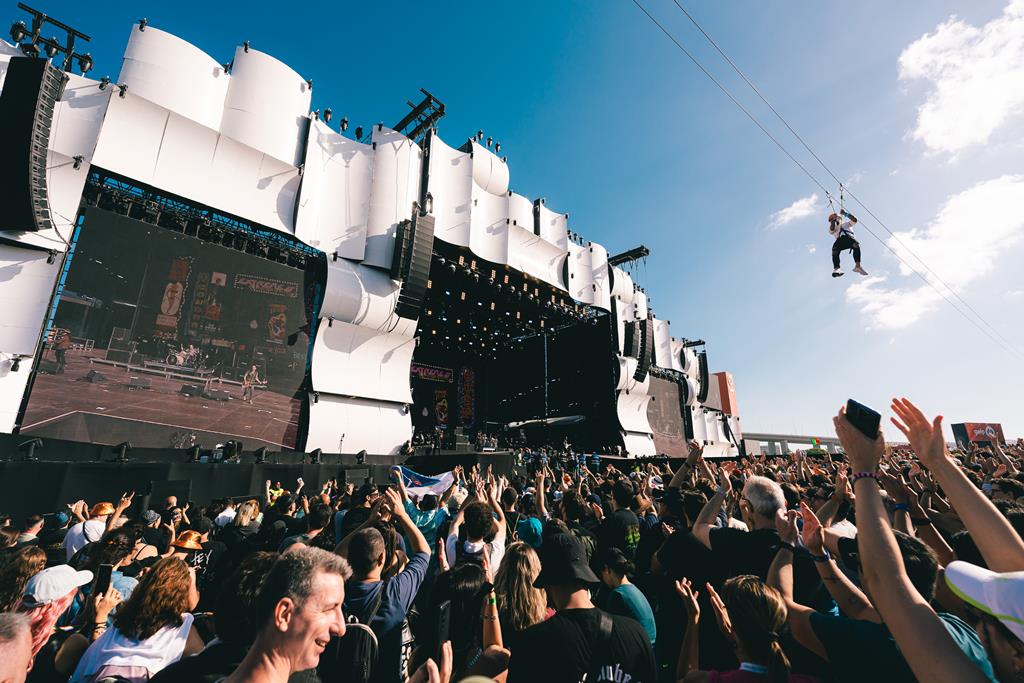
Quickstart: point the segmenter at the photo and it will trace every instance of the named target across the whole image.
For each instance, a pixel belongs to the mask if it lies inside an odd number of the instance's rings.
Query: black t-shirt
[[[196,655],[182,658],[166,667],[149,679],[149,683],[213,683],[222,679],[234,671],[244,658],[248,648],[220,642],[211,644]],[[315,674],[317,670],[313,669],[308,671],[294,673],[289,676],[289,683],[309,683],[320,680]]]
[[[603,647],[599,642],[599,621],[602,611],[596,608],[562,610],[549,619],[522,632],[511,658],[508,683],[536,683],[540,681],[557,681],[561,683],[576,683],[588,676],[588,683],[599,683],[609,681],[628,681],[632,683],[656,683],[657,673],[653,650],[646,632],[634,619],[612,615],[613,627],[609,640]],[[601,668],[596,678],[590,680],[588,674],[599,664]]]
[[[55,663],[56,655],[66,640],[72,635],[73,631],[69,629],[58,629],[35,655],[33,667],[26,678],[26,683],[66,683],[71,673],[62,674],[56,670]]]
[[[161,527],[148,527],[143,530],[142,536],[146,543],[155,546],[160,554],[166,553],[169,548],[170,540],[170,533],[165,529]]]
[[[711,548],[724,567],[726,578],[742,575],[756,575],[764,581],[780,542],[777,530],[771,529],[763,529],[751,531],[729,528],[713,528],[710,533]]]
[[[635,557],[640,538],[639,521],[635,513],[628,509],[619,509],[607,517],[600,528],[599,535],[599,552],[609,548],[617,548],[622,551],[625,556],[632,561]]]

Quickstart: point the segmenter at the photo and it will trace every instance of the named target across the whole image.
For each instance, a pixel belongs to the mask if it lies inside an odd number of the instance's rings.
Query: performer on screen
[[[263,386],[266,382],[260,379],[257,365],[253,364],[243,377],[242,386],[243,387],[242,400],[247,401],[253,406],[254,401],[254,387],[258,384]]]

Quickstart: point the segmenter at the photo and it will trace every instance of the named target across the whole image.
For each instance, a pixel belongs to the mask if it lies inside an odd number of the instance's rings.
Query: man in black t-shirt
[[[602,557],[609,548],[618,548],[632,562],[635,558],[640,538],[640,524],[637,516],[630,508],[635,496],[632,485],[626,480],[620,479],[613,484],[612,491],[611,505],[613,512],[603,521],[598,533],[598,555]]]
[[[534,583],[534,587],[545,588],[557,612],[554,616],[522,632],[516,649],[511,658],[508,679],[509,683],[548,681],[596,683],[627,680],[631,683],[655,683],[657,675],[653,651],[646,633],[634,619],[609,614],[595,607],[590,598],[588,588],[600,581],[587,564],[583,548],[578,539],[568,534],[558,534],[544,541],[540,552],[542,569]]]

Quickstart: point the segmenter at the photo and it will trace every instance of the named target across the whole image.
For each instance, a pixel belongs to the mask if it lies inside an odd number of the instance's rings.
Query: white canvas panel
[[[626,432],[623,436],[625,450],[633,457],[653,456],[657,454],[653,439],[650,434],[641,434]]]
[[[635,315],[637,320],[645,320],[648,316],[648,301],[646,293],[637,288],[634,297]]]
[[[382,268],[390,268],[393,259],[397,224],[412,217],[412,206],[419,198],[422,151],[415,143],[396,131],[378,125],[373,128],[374,165],[367,224],[367,237],[364,263]]]
[[[436,239],[452,244],[465,247],[470,247],[470,218],[473,199],[473,160],[472,156],[449,146],[436,135],[431,138],[429,166],[428,188],[433,200],[433,214],[435,221],[434,235]]]
[[[335,320],[331,325],[320,324],[313,352],[312,375],[314,390],[333,394],[355,396],[411,404],[410,369],[416,339],[404,335],[383,333],[367,328]]]
[[[508,199],[506,195],[494,195],[486,192],[474,185],[472,192],[473,202],[470,217],[470,249],[475,255],[494,263],[509,264],[509,240]]]
[[[590,241],[589,246],[592,252],[591,263],[594,285],[594,305],[606,311],[611,311],[610,296],[610,288],[607,250],[599,244]]]
[[[707,426],[704,414],[704,409],[698,406],[696,407],[691,407],[691,413],[693,430],[694,434],[693,439],[701,443],[707,441]]]
[[[545,241],[528,229],[511,224],[508,230],[508,265],[518,270],[541,280],[561,290],[566,291],[563,269],[567,256],[566,251]]]
[[[568,249],[569,245],[568,234],[568,215],[552,211],[546,207],[543,198],[538,208],[538,226],[539,234],[542,238],[550,243],[563,249]]]
[[[14,354],[26,356],[34,355],[60,267],[60,259],[55,259],[53,263],[47,263],[48,252],[0,244],[0,310],[4,311],[0,319],[0,361]],[[27,374],[29,366],[24,364],[20,372]]]
[[[327,258],[328,276],[320,316],[348,322],[381,331],[394,332],[411,337],[415,331],[416,321],[398,317],[394,312],[400,287],[399,283],[393,280],[384,272],[340,259]]]
[[[641,433],[653,433],[647,418],[647,407],[652,397],[643,393],[633,393],[619,392],[617,399],[617,414],[622,430]]]
[[[654,341],[654,365],[666,369],[672,369],[671,359],[672,355],[671,340],[668,322],[655,318],[653,319]]]
[[[738,442],[743,439],[743,431],[740,417],[736,415],[728,416],[729,424],[731,432],[735,441]]]
[[[266,54],[250,48],[247,53],[243,47],[237,47],[235,53],[220,129],[227,136],[270,155],[295,167],[300,163],[300,155],[305,142],[305,132],[308,120],[311,92],[306,80],[285,64]]]
[[[250,183],[255,179],[252,166],[259,163],[263,155],[253,149],[243,156],[233,169],[222,165],[214,175],[213,169],[221,135],[215,130],[204,126],[180,115],[170,114],[167,119],[163,134],[163,143],[160,148],[153,174],[151,184],[183,197],[226,210],[228,206],[240,207],[240,201],[247,194],[241,186],[232,186],[236,182],[242,183],[248,175]]]
[[[511,223],[530,232],[534,232],[534,221],[533,204],[530,200],[523,196],[510,191],[507,194],[508,199],[507,216]]]
[[[685,372],[682,358],[684,353],[684,343],[673,338],[671,341],[671,363],[670,368],[679,372]]]
[[[613,273],[611,294],[625,303],[633,303],[636,289],[633,281],[630,275],[624,270],[617,266],[612,267]]]
[[[302,179],[296,228],[296,236],[308,244],[329,254],[336,253],[345,258],[363,260],[365,253],[367,224],[373,164],[373,147],[340,135],[319,120],[311,123]]]
[[[681,361],[683,368],[683,370],[688,376],[696,379],[699,378],[699,364],[696,352],[691,347],[684,347],[681,356]]]
[[[388,403],[370,400],[348,398],[321,393],[316,403],[310,395],[310,408],[309,430],[306,447],[308,451],[320,448],[329,453],[354,453],[364,449],[371,454],[397,454],[403,443],[412,437],[411,416],[403,404]]]
[[[594,304],[595,287],[593,277],[592,259],[593,255],[590,248],[572,243],[568,243],[568,251],[569,279],[567,283],[570,296],[577,301],[588,304]]]
[[[288,233],[294,233],[294,209],[300,182],[298,168],[222,135],[218,139],[209,176],[211,181],[203,195],[204,203],[273,229]]]
[[[685,380],[687,387],[686,406],[697,406],[698,404],[697,398],[699,391],[699,383],[700,382],[688,376]]]
[[[509,170],[507,164],[486,147],[473,140],[472,144],[473,156],[473,177],[476,185],[485,192],[495,195],[503,195],[509,190]]]
[[[617,349],[620,354],[625,354],[625,323],[627,322],[624,316],[626,309],[631,310],[631,306],[624,304],[616,299],[611,300],[613,321],[616,327],[617,343]]]
[[[116,95],[110,98],[93,159],[94,164],[108,170],[147,184],[153,184],[153,178],[167,120],[170,114],[167,110],[143,98],[134,96],[130,92],[123,98]]]
[[[12,433],[26,388],[30,374],[29,369],[34,361],[30,358],[21,360],[21,366],[18,372],[12,372],[9,360],[0,361],[0,433]]]
[[[628,391],[633,389],[637,385],[633,377],[637,367],[638,363],[637,359],[626,356],[618,355],[617,358],[619,369],[616,391]]]
[[[148,25],[142,31],[136,23],[131,31],[117,83],[126,83],[130,92],[212,129],[220,128],[230,78],[221,64],[198,48],[177,37]]]
[[[112,89],[100,90],[98,82],[78,75],[68,74],[69,80],[60,101],[55,106],[53,124],[48,148],[71,158],[80,154],[87,163],[92,159]]]
[[[54,228],[49,230],[22,233],[17,236],[18,241],[54,249],[60,251],[65,251],[72,236],[75,222],[90,167],[88,163],[83,162],[79,169],[74,168],[74,160],[50,150],[47,156],[47,195],[51,217]]]

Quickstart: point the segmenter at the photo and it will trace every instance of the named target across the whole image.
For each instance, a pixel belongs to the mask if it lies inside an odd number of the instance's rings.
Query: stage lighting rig
[[[309,460],[310,464],[322,464],[322,449],[318,448],[309,453]]]
[[[323,115],[324,120],[327,124],[331,121],[333,114],[332,109],[328,107],[324,109]]]
[[[254,451],[255,460],[255,464],[264,464],[266,463],[268,447],[263,446]]]
[[[35,451],[37,448],[42,449],[44,444],[40,438],[34,438],[20,444],[17,449],[25,454],[22,460],[27,461],[36,461]]]
[[[197,444],[188,449],[189,456],[186,463],[198,463],[200,459],[201,445]]]
[[[357,141],[362,139],[363,137],[363,129],[361,126],[357,126],[354,131],[355,137]]]
[[[127,453],[132,449],[132,443],[126,441],[114,447],[114,453],[117,454],[117,462],[125,463],[129,461]]]
[[[32,15],[31,29],[22,21],[15,22],[10,29],[10,34],[14,42],[26,56],[39,58],[41,46],[49,58],[54,58],[63,53],[64,58],[60,66],[64,72],[70,72],[73,63],[78,62],[83,74],[92,68],[92,57],[88,53],[80,54],[75,52],[75,44],[76,38],[89,43],[91,37],[23,3],[18,3],[18,8]],[[55,35],[47,38],[41,36],[42,29],[47,25],[63,31],[66,36],[62,44]]]

